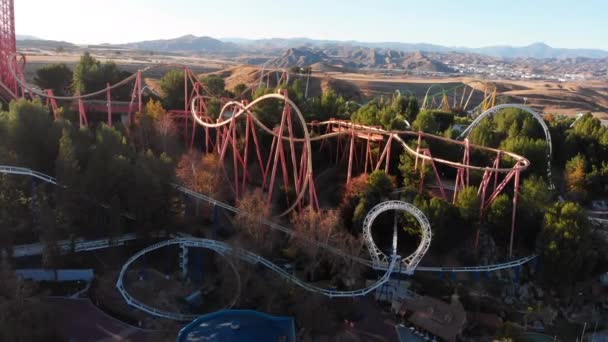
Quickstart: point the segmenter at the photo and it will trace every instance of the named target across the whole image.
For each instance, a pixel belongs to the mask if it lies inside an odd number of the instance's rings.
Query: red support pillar
[[[465,152],[464,150],[463,164],[467,166],[469,165],[470,159],[470,144],[468,138],[465,138],[464,142]],[[465,182],[466,186],[470,185],[469,180],[470,182],[470,170],[466,167],[464,171],[465,173]]]
[[[441,177],[440,177],[434,161],[432,157],[431,153],[429,149],[425,149],[425,153],[424,154],[430,158],[430,162],[436,178],[436,180],[439,186],[440,192],[442,196],[443,199],[447,201],[447,196],[445,192],[444,188],[442,184]]]
[[[46,92],[47,96],[46,101],[46,105],[50,107],[54,118],[56,121],[58,118],[58,108],[57,103],[54,97],[54,94],[52,89],[47,89]]]
[[[112,127],[112,112],[111,93],[109,81],[106,85],[106,101],[107,109],[108,115],[107,113],[108,126]]]
[[[186,145],[187,143],[189,134],[189,115],[186,113],[189,113],[189,106],[188,82],[189,76],[188,69],[186,68],[185,67],[183,71],[184,75],[184,114],[185,112],[184,119],[184,139]],[[238,187],[238,184],[235,184],[235,187]]]
[[[514,233],[516,224],[516,214],[518,195],[519,190],[518,190],[520,182],[520,171],[518,167],[515,171],[514,190],[513,196],[512,215],[512,223],[510,235],[509,252],[509,257],[512,257],[513,252]]]
[[[262,155],[261,154],[260,147],[258,142],[257,135],[253,121],[251,115],[247,115],[247,119],[250,123],[251,134],[252,134],[254,145],[255,145],[256,153],[260,169],[260,171],[262,174],[263,179],[266,179],[267,174],[264,168]]]
[[[232,147],[233,155],[233,164],[235,195],[235,199],[238,201],[240,197],[239,184],[239,176],[238,174],[239,170],[238,159],[237,154],[240,158],[239,152],[236,145],[236,125],[233,125],[231,139],[230,137]],[[231,121],[235,123],[236,120]],[[244,177],[246,177],[245,174]]]
[[[418,137],[417,141],[416,154],[415,161],[414,170],[416,170],[418,165],[418,155],[420,152],[421,145],[421,141],[422,137],[421,136],[421,132],[418,132]]]
[[[138,70],[137,73],[137,78],[136,82],[138,98],[138,112],[141,113],[142,113],[143,108],[142,107],[142,87],[141,70]]]
[[[294,140],[292,124],[291,112],[291,108],[286,102],[285,107],[287,114],[287,125],[289,137],[290,152],[291,156],[292,166],[292,170],[294,181],[295,193],[299,193],[299,185],[297,181],[298,177],[298,165],[296,159],[296,153],[294,144]]]
[[[495,168],[499,168],[500,166],[501,156],[501,152],[500,149],[497,153],[496,159],[495,162]],[[498,181],[498,177],[499,173],[497,172],[495,172],[494,177],[495,175],[494,181],[494,185],[493,190],[495,191],[497,187]]]
[[[309,198],[310,204],[313,208],[315,210],[319,210],[319,205],[313,178],[311,173],[309,180]]]
[[[352,166],[354,150],[354,140],[355,138],[353,130],[351,128],[350,140],[349,157],[348,161],[347,178],[347,184],[350,183],[352,172]]]
[[[366,138],[365,156],[364,171],[365,174],[369,173],[368,172],[368,163],[370,163],[370,139],[369,135],[367,140]]]
[[[390,160],[391,156],[392,140],[392,135],[391,135],[387,142],[386,151],[385,169],[385,173],[389,173]]]
[[[249,132],[251,123],[250,122],[249,116],[247,114],[246,119],[245,136],[245,140],[243,156],[243,166],[245,170],[245,172],[243,172],[242,183],[242,190],[244,194],[245,190],[245,189],[247,177],[247,173],[246,171],[248,167],[249,142]]]
[[[17,83],[10,72],[9,63],[16,67],[16,62],[14,58],[9,58],[16,53],[16,40],[15,31],[14,8],[14,0],[0,0],[0,80],[9,91],[13,93],[13,95],[19,96],[17,87]]]
[[[268,210],[272,201],[272,195],[278,163],[281,161],[282,163],[283,169],[285,169],[284,160],[280,160],[282,155],[282,135],[285,127],[286,113],[284,108],[282,115],[280,124],[276,139],[277,140],[276,144],[276,148],[269,186],[269,190],[267,199],[266,208]],[[284,104],[287,105],[287,103]]]
[[[270,150],[269,152],[267,161],[266,166],[263,172],[265,176],[264,177],[263,184],[262,188],[265,189],[268,184],[269,179],[267,178],[269,174],[271,171],[270,167],[273,157],[272,158],[276,145],[277,141],[277,137],[273,137]],[[274,129],[273,132],[277,131],[278,130]]]
[[[130,125],[133,121],[132,120],[132,114],[133,112],[136,99],[138,99],[138,112],[140,113],[142,112],[141,95],[141,71],[137,71],[135,81],[134,87],[132,91],[131,98],[131,100],[129,104],[128,115],[128,120]]]
[[[88,122],[84,105],[83,99],[79,97],[78,99],[79,117],[79,122],[80,128],[83,128],[87,126],[88,124]]]

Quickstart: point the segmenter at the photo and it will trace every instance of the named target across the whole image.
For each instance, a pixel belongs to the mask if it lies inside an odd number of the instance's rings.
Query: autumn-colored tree
[[[263,254],[273,251],[275,242],[272,235],[272,230],[262,222],[267,218],[269,210],[265,207],[266,197],[260,188],[246,193],[237,201],[236,206],[239,210],[234,219],[235,224],[241,232],[247,239],[244,247],[249,247],[246,245],[251,245],[258,251]]]
[[[366,214],[372,207],[380,202],[390,193],[395,189],[395,178],[382,171],[378,170],[373,172],[369,176],[363,175],[352,179],[350,183],[346,185],[345,194],[342,202],[340,206],[340,212],[345,226],[355,234],[359,234],[362,228],[361,224]]]
[[[219,157],[215,154],[202,154],[193,149],[182,156],[176,168],[177,179],[186,187],[197,192],[209,195],[219,200],[225,199],[226,196],[224,187],[222,186],[223,182],[222,167],[219,161]]]
[[[291,221],[293,228],[297,235],[305,238],[292,237],[291,242],[299,252],[298,254],[306,256],[308,260],[306,264],[306,269],[312,276],[320,263],[326,259],[325,249],[316,243],[327,244],[333,241],[335,235],[340,228],[341,222],[338,214],[334,211],[316,211],[309,207],[302,210],[292,214]]]
[[[587,163],[585,157],[579,154],[571,159],[566,163],[565,176],[566,180],[566,184],[568,192],[571,197],[576,200],[583,200],[587,197],[586,178],[586,173]]]

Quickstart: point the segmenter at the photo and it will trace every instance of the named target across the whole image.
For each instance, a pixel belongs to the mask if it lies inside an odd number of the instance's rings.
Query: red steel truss
[[[80,126],[88,125],[87,108],[91,108],[85,101],[96,96],[105,98],[105,105],[99,105],[92,110],[107,113],[107,124],[112,125],[112,114],[125,114],[131,123],[133,114],[143,110],[142,95],[143,84],[142,73],[160,67],[176,67],[184,70],[184,110],[169,110],[169,115],[174,118],[187,145],[192,149],[198,136],[204,136],[204,150],[208,153],[218,153],[236,199],[242,198],[248,184],[257,183],[267,192],[266,204],[268,208],[275,197],[276,189],[280,183],[288,207],[281,215],[301,207],[306,203],[314,208],[319,207],[313,176],[311,142],[318,142],[323,150],[330,145],[327,140],[334,139],[335,157],[332,150],[325,151],[330,160],[346,162],[346,183],[350,182],[354,174],[383,169],[387,174],[399,159],[392,156],[395,145],[400,146],[408,153],[415,157],[415,170],[420,166],[421,180],[418,191],[423,191],[425,166],[430,165],[441,197],[448,201],[448,190],[453,190],[452,201],[456,201],[459,191],[470,184],[470,171],[475,170],[484,173],[479,188],[481,217],[500,193],[513,181],[513,218],[510,245],[513,239],[520,172],[528,167],[530,161],[513,153],[470,144],[468,140],[460,141],[419,132],[405,131],[387,131],[379,127],[366,126],[342,120],[306,123],[302,114],[284,91],[259,97],[252,102],[221,99],[224,104],[218,119],[212,119],[207,112],[206,101],[210,98],[209,93],[193,71],[182,65],[161,65],[143,68],[124,80],[93,93],[70,96],[56,96],[49,90],[40,91],[31,87],[21,78],[15,77],[16,81],[23,89],[22,93],[36,94],[46,98],[51,111],[56,115],[58,100],[75,100],[78,106]],[[268,100],[282,101],[283,107],[278,127],[267,128],[252,112],[257,103]],[[423,147],[422,140],[439,140],[446,143],[460,145],[463,150],[462,161],[449,161],[435,157],[430,148]],[[491,166],[470,166],[470,152],[472,148],[496,154]],[[131,98],[127,105],[118,106],[111,96],[112,90],[121,86],[132,87]],[[453,188],[444,185],[445,179],[440,175],[437,164],[456,169],[456,176]],[[273,137],[270,144],[261,144],[260,130]],[[516,162],[510,167],[500,166],[505,156]],[[19,71],[14,69],[16,64],[8,66],[11,76],[18,75]],[[293,130],[298,128],[304,133],[304,137],[296,137]],[[413,149],[403,138],[418,141]],[[244,125],[236,123],[240,116],[244,117]],[[202,126],[205,134],[197,133],[197,126]],[[256,168],[259,174],[253,175]]]
[[[8,96],[17,97],[17,83],[10,71],[9,67],[9,63],[15,63],[14,56],[16,52],[15,21],[14,18],[14,0],[0,0],[0,82],[2,82],[4,90],[8,92]]]

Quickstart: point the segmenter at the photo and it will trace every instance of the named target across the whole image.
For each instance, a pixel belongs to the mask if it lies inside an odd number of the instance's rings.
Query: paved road
[[[44,300],[51,305],[58,318],[57,326],[58,332],[64,341],[76,341],[80,342],[89,341],[99,342],[106,341],[148,341],[155,340],[159,341],[163,339],[163,333],[155,331],[141,329],[127,324],[108,315],[97,307],[87,299],[80,299],[62,298],[53,297]]]

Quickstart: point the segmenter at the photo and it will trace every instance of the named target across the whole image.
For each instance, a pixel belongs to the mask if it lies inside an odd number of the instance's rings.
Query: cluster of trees
[[[168,109],[183,109],[189,105],[185,103],[185,74],[183,70],[178,70],[174,69],[167,72],[160,80],[159,84],[164,95],[163,102],[163,106]],[[223,78],[217,75],[209,75],[202,77],[199,80],[204,87],[201,93],[214,97],[207,103],[208,112],[210,116],[217,117],[221,108],[219,98],[228,96],[232,97],[232,93],[225,91],[225,82]]]
[[[21,101],[13,103],[9,111],[0,115],[0,158],[10,164],[19,164],[54,175],[66,186],[50,191],[32,190],[6,176],[0,178],[2,210],[21,213],[37,205],[41,223],[25,222],[14,215],[3,215],[1,219],[3,241],[10,241],[23,232],[34,236],[35,227],[56,227],[45,231],[44,239],[51,241],[60,236],[88,234],[80,230],[91,211],[101,203],[107,207],[104,224],[121,225],[126,213],[136,217],[138,224],[148,230],[158,229],[179,218],[181,204],[168,185],[177,173],[182,182],[193,189],[223,197],[223,190],[217,186],[221,177],[217,160],[194,153],[185,154],[177,164],[181,152],[175,139],[176,128],[164,109],[184,108],[184,71],[171,70],[161,78],[160,86],[164,94],[163,102],[150,101],[128,131],[102,125],[93,132],[76,128],[64,119],[53,121],[40,103]],[[520,190],[520,205],[517,209],[518,243],[530,249],[536,249],[555,267],[576,254],[583,261],[570,263],[574,274],[581,276],[595,272],[605,266],[605,254],[596,246],[580,206],[571,202],[550,204],[554,194],[548,191],[545,168],[547,147],[541,127],[531,115],[518,109],[504,109],[481,123],[468,137],[472,143],[508,150],[524,156],[531,161],[531,168],[524,175]],[[482,231],[496,241],[508,241],[513,200],[509,191],[497,197],[483,217],[479,215],[478,189],[474,187],[463,188],[454,204],[416,192],[422,177],[432,177],[430,170],[414,170],[412,157],[405,153],[401,156],[398,180],[379,172],[353,179],[346,189],[338,213],[315,213],[305,210],[291,217],[294,228],[316,240],[357,248],[355,241],[366,213],[394,190],[398,181],[404,181],[407,189],[404,196],[427,214],[434,230],[434,244],[440,250],[447,251],[455,239],[471,239],[475,231]],[[362,106],[356,106],[331,89],[316,97],[306,97],[304,80],[297,78],[290,85],[277,85],[286,89],[308,121],[336,118],[392,130],[405,130],[409,122],[413,130],[454,137],[453,125],[471,122],[455,113],[420,109],[415,97],[398,96],[373,100]],[[571,201],[582,202],[607,192],[608,178],[608,130],[590,115],[585,115],[570,128],[571,120],[548,116],[546,120],[550,127],[555,151],[554,166],[563,172],[563,189]],[[102,64],[86,53],[72,71],[64,65],[52,65],[38,70],[35,81],[40,87],[53,89],[57,95],[98,90],[128,76],[111,63]],[[320,251],[295,241],[269,243],[272,239],[258,220],[237,216],[237,223],[245,228],[246,244],[267,245],[272,250],[283,247],[295,248],[312,266],[329,265],[331,259]],[[216,118],[222,105],[218,98],[240,96],[250,100],[276,92],[276,88],[259,87],[252,95],[243,83],[228,91],[221,76],[211,75],[199,79],[213,98],[207,102],[208,114]],[[254,109],[261,121],[270,127],[277,126],[284,104],[279,100],[263,102]],[[249,211],[264,213],[264,195],[253,192],[236,204]],[[556,283],[548,270],[544,276],[548,283]],[[439,150],[447,155],[458,151],[446,148]],[[590,253],[575,253],[583,245]]]
[[[73,71],[64,63],[48,65],[37,70],[33,82],[43,89],[52,89],[55,95],[83,94],[104,89],[107,85],[116,83],[130,76],[131,72],[121,71],[113,61],[102,63],[86,52],[74,67]],[[125,87],[120,87],[112,91],[113,99],[120,100],[128,100],[130,97],[130,90]]]
[[[411,124],[416,121],[420,111],[417,99],[413,95],[408,98],[401,95],[391,98],[382,98],[371,101],[366,104],[353,113],[350,119],[354,122],[366,125],[375,126],[381,126],[389,130],[404,130],[408,128],[405,120]]]
[[[46,107],[38,101],[29,101],[22,99],[11,103],[9,111],[0,113],[0,163],[8,165],[19,165],[54,176],[61,186],[52,186],[29,178],[7,175],[0,177],[0,186],[3,190],[0,199],[0,209],[12,211],[0,217],[0,229],[7,241],[28,242],[37,237],[49,244],[49,251],[53,250],[52,245],[57,239],[73,237],[87,237],[111,234],[116,236],[124,229],[126,224],[133,224],[142,234],[168,228],[181,217],[181,202],[170,184],[175,177],[176,151],[169,148],[175,138],[171,129],[163,131],[159,128],[166,126],[166,116],[154,102],[145,107],[151,114],[142,113],[127,135],[127,131],[120,127],[110,127],[104,124],[93,130],[81,129],[64,119],[53,120]]]
[[[8,262],[3,257],[0,261],[0,340],[5,341],[61,341],[56,328],[56,313],[53,312],[51,307],[43,302],[37,294],[37,289],[34,283],[24,281],[18,278],[12,270]]]
[[[554,119],[550,122],[552,129],[558,131],[556,135],[563,139],[558,144],[560,153],[556,154],[556,160],[559,166],[565,169],[564,180],[565,189],[569,197],[573,200],[585,203],[592,198],[604,196],[608,193],[608,128],[602,126],[600,120],[587,113],[570,127],[559,123],[564,120]]]
[[[530,114],[522,110],[515,108],[505,108],[494,115],[483,120],[480,123],[469,135],[469,139],[472,143],[489,147],[495,147],[521,155],[527,158],[531,163],[529,172],[540,175],[546,174],[547,143],[541,126]]]

